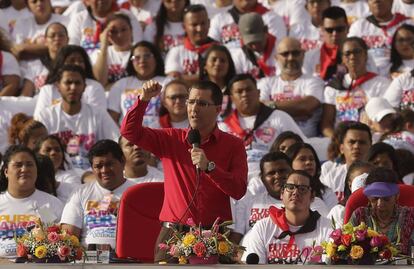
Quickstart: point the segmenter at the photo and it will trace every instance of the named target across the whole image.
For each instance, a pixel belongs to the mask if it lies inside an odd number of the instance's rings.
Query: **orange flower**
[[[351,234],[343,234],[341,237],[341,241],[343,245],[348,246],[351,244],[352,236]]]
[[[364,251],[362,247],[358,245],[353,245],[355,246],[352,246],[350,253],[351,258],[355,260],[355,259],[359,259],[363,257]]]

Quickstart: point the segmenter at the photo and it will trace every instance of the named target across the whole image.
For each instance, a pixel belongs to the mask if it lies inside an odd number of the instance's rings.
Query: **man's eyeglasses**
[[[186,101],[186,105],[192,105],[190,106],[197,105],[201,107],[217,106],[215,105],[217,104],[210,103],[206,101],[202,100],[191,99],[187,99]]]
[[[139,62],[141,59],[145,61],[151,59],[154,55],[151,53],[143,53],[145,54],[138,55],[134,55],[131,57],[131,61],[134,62]]]
[[[186,100],[188,97],[188,95],[184,94],[178,94],[174,95],[166,96],[166,98],[171,100],[174,101],[181,100],[179,101]]]
[[[277,53],[283,57],[287,58],[290,55],[294,56],[292,57],[297,57],[301,55],[302,51],[300,50],[294,50],[290,51],[286,51]]]
[[[324,29],[327,33],[331,34],[335,31],[337,33],[341,33],[345,31],[346,30],[346,26],[339,26],[337,27],[325,27]]]
[[[307,185],[299,185],[291,183],[285,183],[284,185],[284,189],[288,192],[293,193],[295,190],[296,189],[298,190],[299,194],[306,194],[310,189],[311,191],[311,187]]]

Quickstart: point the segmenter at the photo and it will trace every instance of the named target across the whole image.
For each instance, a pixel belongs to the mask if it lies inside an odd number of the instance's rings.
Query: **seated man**
[[[78,190],[74,192],[64,208],[61,219],[62,227],[74,235],[81,239],[81,244],[93,250],[96,244],[108,244],[114,249],[115,245],[117,217],[119,202],[124,191],[129,187],[135,185],[132,181],[127,180],[123,175],[125,160],[122,150],[117,143],[111,140],[100,140],[91,149],[88,155],[96,181],[81,186]]]
[[[246,249],[241,260],[245,260],[249,254],[254,253],[258,255],[260,264],[270,263],[291,264],[301,263],[308,259],[312,251],[314,245],[319,245],[324,241],[328,239],[332,230],[330,221],[326,218],[321,216],[318,212],[310,210],[310,206],[315,196],[311,176],[306,172],[298,170],[294,170],[288,176],[285,184],[282,186],[280,195],[284,208],[270,207],[269,211],[270,216],[259,221],[255,224],[250,233],[243,243]]]

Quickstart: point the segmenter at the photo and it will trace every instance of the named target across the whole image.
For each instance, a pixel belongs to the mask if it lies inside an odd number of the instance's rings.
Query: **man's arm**
[[[310,118],[313,114],[316,109],[321,105],[319,100],[316,98],[312,96],[305,96],[297,100],[281,101],[274,102],[277,108],[286,112],[291,115],[294,119],[301,120]]]
[[[321,125],[321,131],[324,136],[332,138],[334,134],[334,123],[336,115],[336,110],[335,106],[328,104],[323,104],[323,111]]]

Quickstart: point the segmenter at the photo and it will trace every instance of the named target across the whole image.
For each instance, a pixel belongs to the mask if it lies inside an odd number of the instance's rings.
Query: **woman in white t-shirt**
[[[0,30],[0,96],[13,96],[17,95],[20,84],[20,72],[19,65],[14,55],[10,53],[11,45],[5,34]]]
[[[47,53],[39,59],[30,61],[21,62],[22,75],[24,79],[21,95],[26,96],[32,96],[45,84],[47,76],[50,71],[53,67],[53,62],[56,58],[60,49],[64,46],[68,44],[69,39],[67,30],[65,26],[59,22],[55,22],[50,24],[46,29],[45,34],[45,44],[47,48]]]
[[[21,18],[26,17],[31,15],[31,13],[26,6],[26,1],[24,0],[4,0],[0,2],[0,18],[2,18],[0,21],[0,27],[4,29],[3,30],[9,34],[11,34],[13,31],[17,18]]]
[[[108,96],[108,112],[115,121],[118,122],[123,118],[131,106],[134,104],[138,97],[142,92],[141,88],[144,82],[151,79],[163,84],[166,79],[164,72],[164,63],[160,52],[153,44],[147,41],[141,41],[133,46],[127,68],[128,76],[120,80],[113,85]],[[156,98],[152,98],[145,113],[143,123],[146,126],[150,126],[158,121],[159,110],[160,106],[160,97]]]
[[[95,51],[91,56],[91,60],[93,64],[94,75],[101,84],[109,89],[110,86],[118,80],[126,76],[126,67],[128,63],[130,52],[132,45],[132,27],[131,22],[128,16],[122,13],[116,13],[108,17],[106,27],[100,35],[100,41],[101,45],[100,49]]]
[[[82,95],[82,101],[97,109],[106,109],[106,99],[104,89],[100,83],[96,81],[93,75],[92,68],[89,58],[85,51],[82,47],[74,45],[68,45],[61,48],[55,61],[54,67],[48,75],[45,85],[40,90],[34,113],[35,118],[37,117],[41,110],[54,104],[61,102],[61,96],[55,83],[57,80],[57,75],[62,67],[66,65],[76,65],[81,67],[84,71],[86,78],[85,82],[86,86],[84,93]]]
[[[405,72],[411,71],[414,67],[414,49],[413,45],[414,41],[414,25],[404,24],[398,28],[394,34],[392,41],[391,48],[390,68],[389,72],[391,77],[394,78]]]
[[[183,39],[185,34],[183,26],[183,19],[184,9],[190,4],[190,0],[180,0],[174,1],[166,0],[162,0],[162,3],[153,23],[147,26],[144,33],[144,39],[150,42],[155,44],[164,55],[173,47],[183,44]]]
[[[35,225],[41,221],[45,223],[59,223],[63,209],[63,203],[57,198],[36,188],[36,184],[38,177],[38,166],[36,158],[33,152],[25,146],[19,145],[17,146],[12,146],[7,150],[3,160],[3,166],[0,172],[0,227],[3,227],[0,231],[0,257],[16,257],[16,244],[15,237],[20,237],[25,233],[26,229]]]

